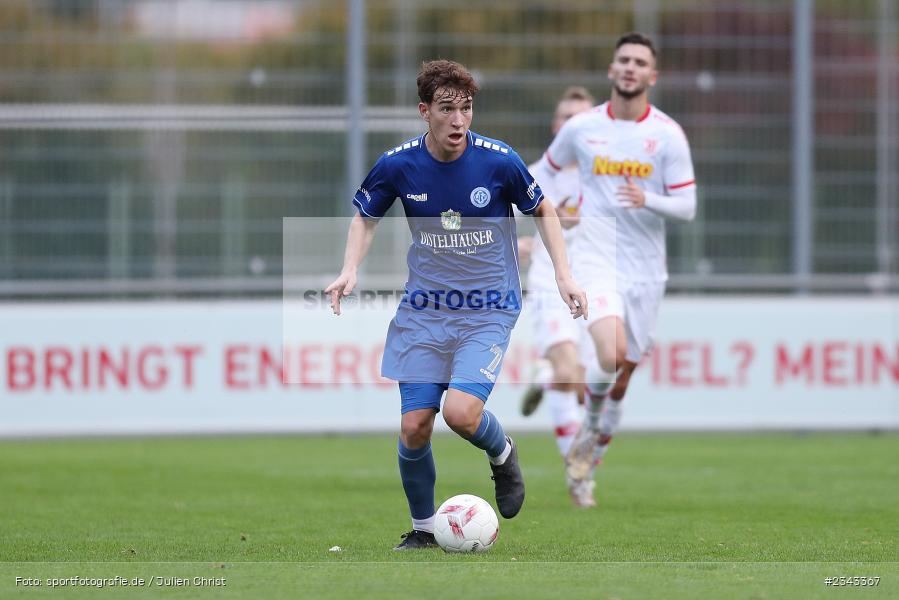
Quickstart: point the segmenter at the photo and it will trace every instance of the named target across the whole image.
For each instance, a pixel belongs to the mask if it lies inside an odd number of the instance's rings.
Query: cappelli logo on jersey
[[[653,170],[653,165],[649,163],[642,163],[636,160],[615,161],[606,156],[595,156],[592,171],[594,175],[631,176],[646,178],[652,174]]]

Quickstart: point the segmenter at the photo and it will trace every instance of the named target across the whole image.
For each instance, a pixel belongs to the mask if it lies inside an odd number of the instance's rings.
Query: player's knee
[[[611,351],[606,351],[599,353],[598,360],[602,370],[607,373],[614,373],[624,364],[625,356],[624,351],[615,350]]]
[[[451,429],[458,434],[466,438],[472,436],[476,431],[480,422],[481,412],[469,407],[463,406],[445,407],[443,412],[444,420]]]
[[[409,416],[408,414],[403,416],[401,427],[401,440],[406,448],[419,448],[423,446],[430,440],[433,428],[433,420],[425,417]]]
[[[553,375],[552,388],[562,391],[576,391],[583,380],[583,376],[578,365],[572,365],[566,364],[564,365],[558,365],[554,370]]]
[[[580,391],[583,387],[583,382],[567,381],[562,381],[558,382],[552,382],[549,386],[550,389],[563,392],[576,392]]]

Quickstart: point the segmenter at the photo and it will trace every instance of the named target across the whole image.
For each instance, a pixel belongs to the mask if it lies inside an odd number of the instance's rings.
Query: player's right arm
[[[580,220],[578,200],[574,199],[569,195],[561,200],[560,204],[556,207],[556,211],[559,218],[562,229],[570,229],[578,225]]]
[[[374,236],[374,231],[380,218],[384,216],[398,195],[393,184],[395,167],[391,164],[389,156],[385,153],[376,163],[354,195],[353,203],[358,211],[351,222],[347,238],[343,267],[338,278],[325,289],[325,293],[330,294],[332,311],[337,315],[341,315],[340,300],[351,293],[357,283],[357,271],[368,251]]]
[[[546,151],[538,166],[545,168],[540,174],[545,177],[553,177],[565,167],[577,163],[577,158],[575,144],[575,138],[582,121],[582,114],[573,117],[564,123]]]
[[[546,154],[539,160],[528,167],[529,172],[536,179],[546,198],[556,204],[556,211],[563,229],[569,229],[579,224],[578,207],[578,199],[564,193],[556,184],[558,171],[551,167]]]
[[[544,190],[548,197],[553,198],[558,202],[556,209],[562,228],[566,230],[576,226],[580,223],[579,211],[580,197],[564,197],[563,192],[557,189],[555,182],[557,176],[564,168],[577,164],[577,158],[575,140],[578,134],[578,129],[582,127],[584,112],[570,118],[562,126],[541,159],[535,166],[536,170],[535,176],[542,187],[546,181],[547,188]]]
[[[332,311],[337,315],[341,314],[340,302],[341,298],[349,295],[356,286],[358,267],[366,255],[370,247],[378,221],[371,219],[364,219],[358,212],[351,221],[348,233],[343,266],[339,277],[325,289],[325,293],[330,294]]]

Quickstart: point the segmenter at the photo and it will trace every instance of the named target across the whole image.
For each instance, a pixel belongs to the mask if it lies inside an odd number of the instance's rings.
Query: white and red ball
[[[468,494],[460,494],[447,499],[437,510],[435,518],[434,535],[439,546],[447,552],[481,552],[489,550],[496,541],[499,530],[498,518],[491,505],[480,497]]]

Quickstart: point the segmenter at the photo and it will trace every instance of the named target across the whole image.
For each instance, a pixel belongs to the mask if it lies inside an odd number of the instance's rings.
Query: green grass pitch
[[[891,434],[622,434],[613,444],[597,482],[598,509],[578,510],[570,505],[554,443],[550,435],[517,435],[528,497],[521,515],[502,524],[496,547],[483,555],[447,555],[439,550],[397,553],[390,549],[410,526],[397,471],[394,435],[238,437],[0,441],[0,598],[131,598],[522,598],[772,598],[899,597],[899,435]],[[437,503],[455,493],[475,493],[493,502],[492,484],[484,455],[454,435],[434,438],[438,474]],[[48,579],[118,577],[145,583],[101,590],[77,583],[51,589]],[[877,587],[826,586],[825,577],[879,577]],[[26,578],[40,579],[41,587],[24,585]]]

